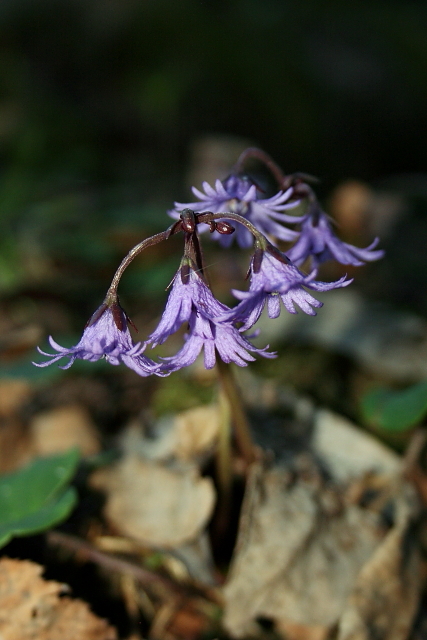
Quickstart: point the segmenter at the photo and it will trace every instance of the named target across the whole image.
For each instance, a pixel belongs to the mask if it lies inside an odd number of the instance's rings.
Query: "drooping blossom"
[[[287,311],[293,314],[297,313],[296,304],[305,313],[309,315],[316,315],[315,309],[324,305],[305,290],[308,289],[320,292],[347,286],[351,283],[353,279],[347,280],[345,276],[334,282],[328,283],[314,280],[316,271],[308,275],[303,274],[283,253],[270,245],[270,249],[261,253],[261,265],[256,253],[252,259],[250,269],[250,286],[247,292],[233,290],[233,295],[240,300],[239,304],[221,317],[227,322],[241,322],[240,331],[245,331],[251,328],[258,320],[266,304],[269,317],[274,318],[279,317],[282,303]]]
[[[362,266],[367,262],[378,260],[384,256],[384,250],[374,250],[380,239],[376,238],[367,248],[359,248],[341,241],[334,233],[330,218],[320,208],[316,201],[302,222],[300,234],[297,241],[287,252],[288,257],[297,265],[303,264],[308,257],[311,261],[311,266],[314,270],[323,262],[333,259],[344,265]]]
[[[38,348],[39,353],[51,359],[41,363],[32,363],[39,367],[46,367],[65,357],[70,360],[59,368],[69,369],[77,358],[94,362],[104,357],[111,365],[124,364],[141,376],[148,376],[153,374],[166,375],[159,370],[159,365],[142,354],[146,347],[140,343],[134,344],[129,331],[127,315],[117,303],[110,307],[104,303],[92,316],[88,323],[78,344],[69,348],[63,347],[56,343],[50,335],[49,340],[50,345],[57,353],[51,354],[45,352]]]
[[[185,345],[173,356],[162,358],[166,371],[173,371],[192,364],[204,348],[204,363],[206,368],[210,369],[216,364],[216,351],[222,360],[227,363],[232,362],[240,366],[247,366],[248,361],[256,360],[251,353],[274,358],[275,354],[266,351],[267,347],[263,349],[258,349],[229,322],[217,322],[217,318],[231,309],[216,299],[209,288],[195,270],[191,266],[187,265],[179,270],[175,277],[164,312],[158,326],[148,339],[147,344],[154,346],[164,343],[169,336],[177,331],[183,323],[188,323],[188,331],[185,337]]]
[[[177,219],[181,210],[188,208],[196,212],[206,211],[208,210],[214,213],[227,212],[237,213],[247,219],[263,234],[284,241],[293,241],[298,237],[299,233],[282,225],[293,224],[300,222],[303,218],[285,214],[284,211],[291,209],[298,205],[298,201],[288,202],[293,193],[292,187],[284,191],[280,191],[274,196],[270,198],[262,198],[256,185],[250,178],[232,175],[222,181],[216,180],[214,189],[208,182],[203,182],[204,193],[194,187],[191,189],[200,202],[184,203],[175,202],[175,208],[168,214]],[[247,248],[253,246],[253,236],[243,225],[237,225],[236,233],[231,236],[221,236],[215,232],[213,236],[218,239],[224,247],[230,246],[235,236],[241,248]]]

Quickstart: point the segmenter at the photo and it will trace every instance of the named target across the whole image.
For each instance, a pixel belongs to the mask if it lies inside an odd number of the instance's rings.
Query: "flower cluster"
[[[168,229],[142,242],[131,250],[118,268],[102,305],[91,317],[78,344],[69,348],[62,347],[50,337],[49,341],[54,353],[39,352],[49,359],[35,365],[43,368],[66,357],[69,361],[61,368],[68,369],[76,359],[96,361],[103,357],[112,365],[124,364],[142,376],[156,375],[164,376],[192,364],[203,350],[205,367],[209,369],[215,365],[218,356],[223,362],[246,366],[257,355],[270,358],[276,355],[265,348],[257,348],[244,333],[255,325],[266,306],[269,318],[278,318],[282,303],[287,312],[295,314],[298,306],[305,314],[312,315],[323,305],[311,293],[345,287],[353,281],[344,277],[329,283],[316,280],[318,264],[328,259],[356,266],[382,257],[383,251],[375,250],[378,240],[363,250],[340,241],[334,234],[330,220],[320,208],[310,187],[296,183],[282,174],[270,158],[266,164],[272,168],[281,189],[272,198],[263,198],[255,183],[238,170],[222,182],[218,180],[214,188],[204,182],[204,193],[193,189],[200,202],[185,204],[176,203],[171,215],[177,219]],[[178,233],[184,233],[184,257],[173,281],[164,312],[157,327],[145,341],[134,343],[129,330],[130,321],[118,301],[117,287],[124,271],[141,251]],[[230,244],[235,226],[238,245],[245,247],[254,246],[249,271],[250,284],[247,291],[232,290],[239,302],[232,309],[217,300],[206,282],[198,231],[199,226],[207,228],[226,245]],[[156,362],[143,354],[147,348],[162,344],[185,324],[187,330],[182,348],[174,355],[161,358]],[[284,214],[286,210],[298,205],[304,198],[308,199],[308,211],[301,217]],[[280,241],[295,242],[285,255],[275,244]],[[309,259],[312,265],[312,273],[306,274],[299,267]],[[290,230],[284,224],[300,224],[300,231]],[[268,156],[256,150],[261,159]]]

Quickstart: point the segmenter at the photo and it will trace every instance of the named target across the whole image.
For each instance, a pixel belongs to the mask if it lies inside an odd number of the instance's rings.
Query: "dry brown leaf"
[[[128,455],[116,464],[106,469],[100,469],[90,478],[93,487],[107,491],[107,498],[105,509],[105,516],[116,530],[149,546],[168,548],[179,546],[196,538],[205,526],[211,515],[214,506],[215,494],[211,479],[201,477],[196,466],[192,465],[170,468],[154,462],[146,461],[134,455]]]
[[[175,458],[179,460],[188,461],[198,458],[211,451],[216,441],[220,422],[220,408],[215,404],[193,408],[174,415],[163,416],[154,425],[150,425],[150,433],[149,438],[144,432],[144,426],[136,421],[130,424],[121,437],[121,448],[128,453],[137,453],[143,458],[160,461]]]
[[[346,630],[355,628],[357,618],[360,629],[365,623],[364,610],[379,618],[380,602],[395,609],[395,635],[386,627],[382,640],[405,640],[397,629],[408,629],[419,596],[418,557],[416,550],[408,551],[411,577],[397,572],[402,563],[405,546],[410,540],[411,521],[417,514],[417,502],[413,488],[402,478],[402,463],[397,455],[332,412],[322,411],[314,415],[312,427],[301,435],[299,453],[270,467],[258,465],[251,470],[242,510],[238,540],[224,592],[226,604],[224,622],[228,632],[237,637],[255,632],[257,617],[266,617],[278,623],[278,627],[294,629],[308,636],[332,627],[340,621],[344,611],[349,611],[343,621]],[[371,640],[375,635],[359,635],[356,640]],[[381,562],[375,558],[388,558],[388,564],[380,570]],[[339,640],[354,640],[349,632]],[[363,580],[366,571],[375,581]],[[381,629],[381,622],[374,622]]]
[[[312,444],[316,452],[327,465],[335,480],[345,482],[356,478],[370,472],[375,472],[390,477],[396,477],[402,469],[402,460],[397,454],[368,433],[362,431],[345,418],[328,410],[321,410],[315,411]]]
[[[74,446],[78,447],[84,456],[94,455],[100,451],[100,444],[96,429],[88,413],[81,405],[74,405],[62,406],[39,414],[30,422],[30,431],[36,455],[48,455],[67,450]]]
[[[150,424],[149,435],[146,435],[146,426],[143,421],[137,420],[131,422],[123,431],[119,440],[119,447],[125,456],[132,454],[136,454],[144,459],[156,461],[163,461],[171,459],[173,457],[176,445],[176,438],[174,430],[174,420],[172,416],[164,416],[153,425]]]
[[[91,612],[87,604],[79,600],[61,596],[64,592],[64,586],[54,581],[47,581],[41,578],[43,567],[32,562],[2,558],[0,562],[0,640],[117,640],[117,635],[114,628]]]
[[[408,495],[402,495],[395,503],[396,513],[394,526],[360,572],[346,607],[339,621],[338,640],[376,640],[380,638],[387,640],[404,640],[408,637],[418,606],[421,583],[421,565],[417,545],[409,529],[415,509],[413,503],[415,497],[407,484],[406,488]]]
[[[180,413],[176,415],[175,420],[176,442],[176,455],[178,459],[186,460],[190,460],[212,449],[217,439],[221,418],[220,413],[220,409],[218,405],[203,406],[196,407]]]
[[[329,626],[337,622],[359,571],[375,549],[381,537],[380,518],[356,505],[343,505],[340,491],[324,482],[314,461],[304,455],[304,467],[295,473],[282,467],[265,469],[260,466],[253,468],[244,503],[237,547],[230,574],[224,590],[226,604],[224,622],[229,632],[238,637],[253,631],[254,620],[259,616],[284,620],[301,625]]]

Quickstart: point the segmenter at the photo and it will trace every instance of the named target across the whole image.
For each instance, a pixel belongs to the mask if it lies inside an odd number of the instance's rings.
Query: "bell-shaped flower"
[[[224,362],[233,362],[240,366],[247,366],[248,361],[255,360],[252,353],[268,357],[276,357],[265,350],[269,347],[258,349],[229,322],[218,322],[217,317],[231,310],[227,306],[218,301],[213,295],[211,291],[193,267],[187,263],[183,264],[175,277],[165,310],[157,327],[147,340],[147,344],[154,346],[164,343],[167,338],[178,330],[183,323],[188,323],[188,331],[185,337],[185,345],[173,356],[162,358],[164,371],[173,371],[192,364],[204,348],[204,363],[206,368],[210,369],[215,365],[217,352]]]
[[[359,248],[341,241],[335,234],[329,216],[321,210],[316,201],[312,207],[312,211],[308,213],[302,223],[299,237],[297,241],[286,253],[294,264],[302,265],[308,257],[311,261],[311,266],[314,270],[323,262],[333,259],[344,265],[362,266],[367,262],[373,261],[383,258],[384,250],[374,250],[380,240],[376,238],[367,248]]]
[[[324,305],[311,295],[306,289],[320,292],[347,286],[353,281],[347,280],[345,276],[335,282],[329,283],[314,280],[316,271],[308,275],[304,274],[288,259],[286,255],[270,245],[267,250],[254,255],[251,262],[250,271],[250,286],[247,292],[233,290],[234,296],[240,300],[239,304],[220,318],[227,322],[236,322],[243,323],[239,331],[245,331],[251,328],[258,320],[266,304],[269,317],[274,319],[280,315],[281,307],[281,301],[288,313],[297,314],[296,305],[305,313],[309,315],[316,315],[315,309]]]
[[[293,193],[292,187],[284,191],[280,191],[274,196],[270,198],[262,198],[256,185],[251,179],[232,174],[223,181],[216,180],[214,189],[208,182],[203,182],[204,193],[193,187],[192,191],[199,201],[190,203],[183,203],[175,202],[175,208],[168,214],[177,219],[181,210],[188,208],[196,212],[206,211],[208,210],[214,213],[227,212],[236,213],[247,219],[263,234],[284,241],[293,241],[298,237],[299,233],[287,228],[283,224],[294,224],[299,222],[304,218],[285,214],[284,211],[295,207],[300,203],[296,201],[289,201]],[[231,236],[225,236],[214,233],[213,237],[219,240],[223,247],[230,246],[235,236],[241,248],[247,248],[253,246],[253,236],[243,225],[237,225],[236,233]]]
[[[70,368],[76,359],[88,360],[92,362],[104,358],[112,365],[124,364],[141,376],[148,376],[154,374],[163,375],[167,372],[159,372],[159,365],[142,354],[146,347],[140,343],[134,344],[131,337],[128,326],[128,319],[122,308],[117,303],[110,306],[103,304],[92,316],[85,328],[81,339],[77,345],[69,348],[63,347],[56,343],[50,335],[49,340],[50,345],[57,353],[52,354],[44,352],[38,347],[38,352],[50,359],[41,363],[32,363],[39,367],[46,367],[65,357],[70,360],[59,368],[66,369]]]

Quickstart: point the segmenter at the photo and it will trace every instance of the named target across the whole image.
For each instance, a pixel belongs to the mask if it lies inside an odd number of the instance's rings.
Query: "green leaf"
[[[0,526],[0,547],[4,546],[15,536],[19,536],[32,535],[44,531],[66,519],[76,504],[77,500],[77,493],[74,487],[69,487],[55,500],[47,504],[35,512],[21,518]]]
[[[427,412],[427,381],[423,381],[401,391],[396,391],[385,388],[378,388],[366,394],[362,400],[361,407],[363,416],[366,421],[374,426],[388,431],[397,432],[403,431],[417,424],[424,416]]]
[[[44,530],[65,519],[69,514],[76,503],[77,495],[73,487],[67,487],[75,472],[79,461],[79,453],[77,449],[73,449],[65,453],[35,460],[26,467],[10,474],[0,477],[0,546],[4,545],[14,536],[30,535]]]

